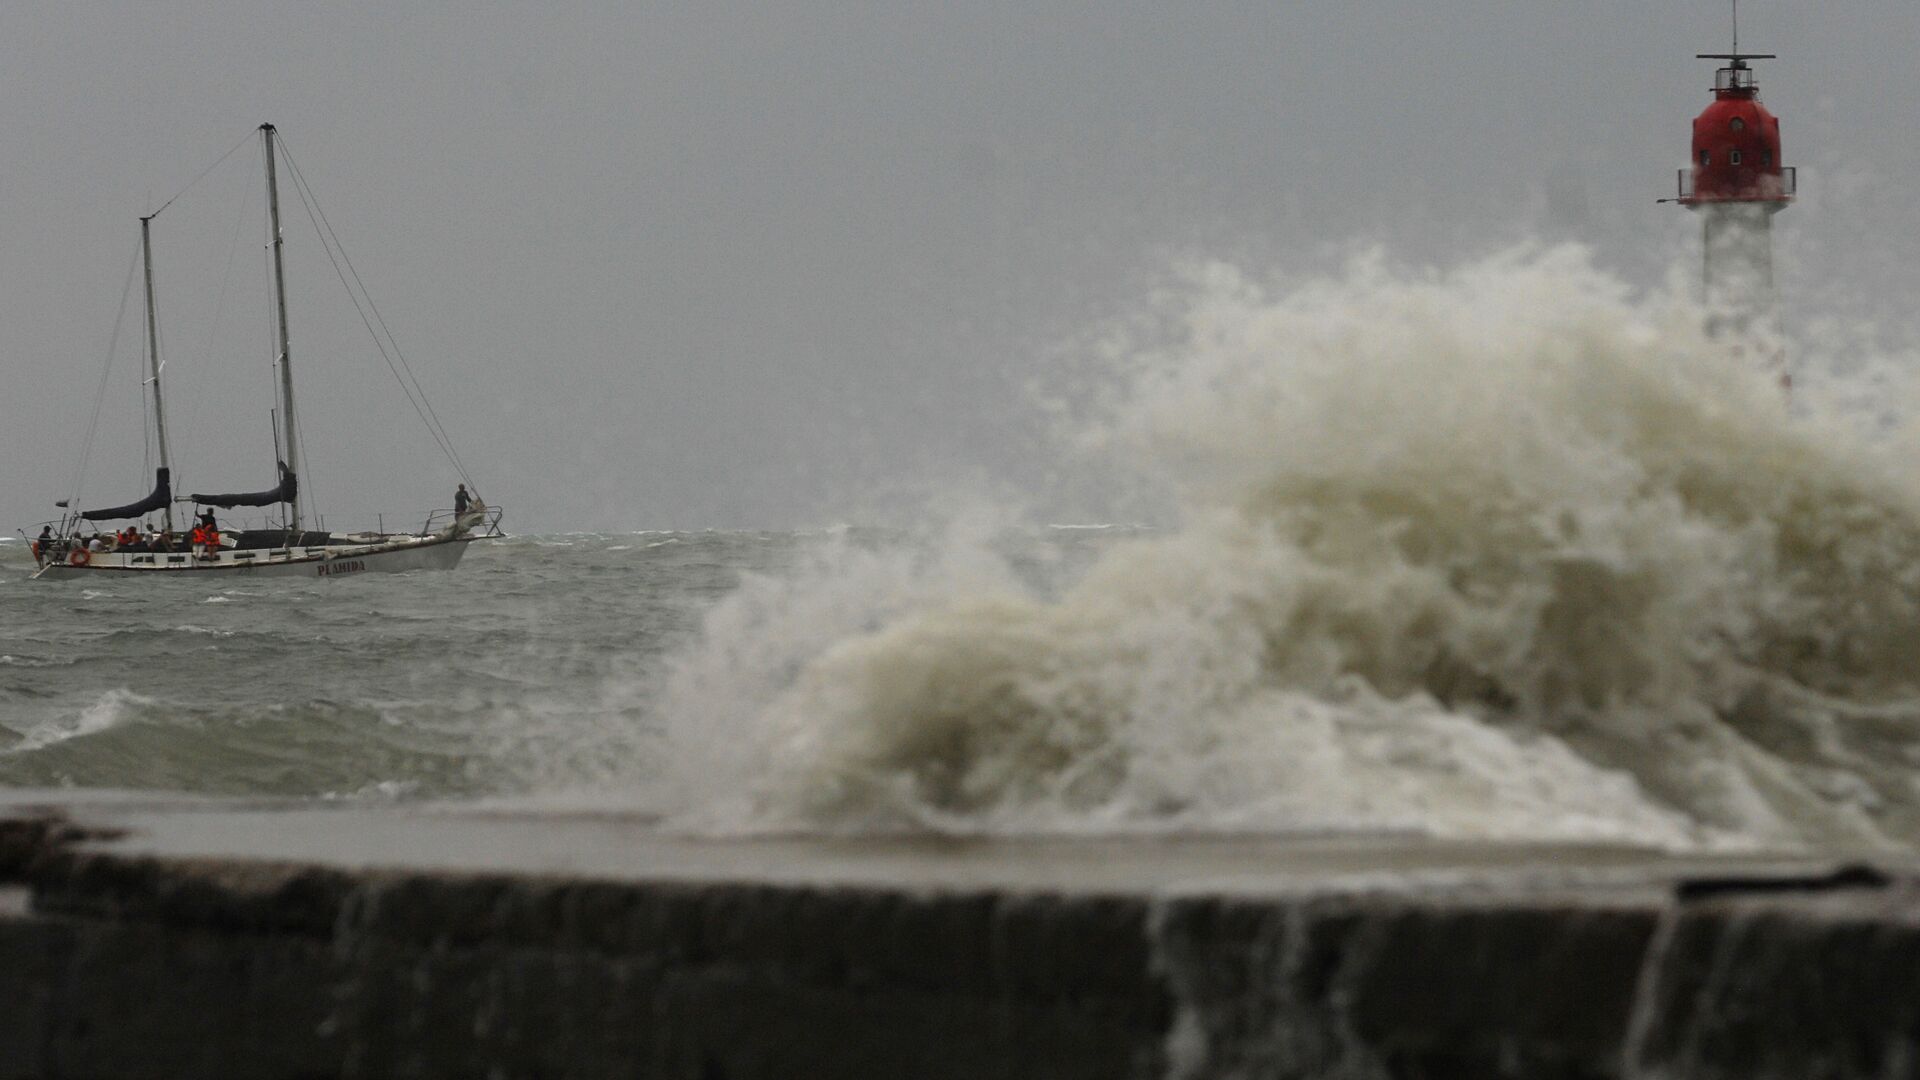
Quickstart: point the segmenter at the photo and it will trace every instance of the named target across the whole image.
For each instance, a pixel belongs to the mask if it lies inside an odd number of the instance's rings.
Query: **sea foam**
[[[1909,844],[1920,835],[1920,803],[1909,780],[1920,735],[1920,504],[1905,432],[1865,432],[1844,412],[1786,394],[1749,354],[1704,335],[1699,312],[1671,296],[1638,297],[1575,248],[1507,253],[1446,272],[1410,271],[1363,259],[1342,275],[1275,291],[1228,266],[1201,267],[1177,293],[1158,336],[1111,352],[1116,393],[1083,418],[1078,444],[1164,480],[1181,506],[1179,527],[1113,542],[1082,578],[1057,595],[1036,594],[975,535],[959,535],[932,552],[841,550],[799,575],[753,580],[709,614],[701,640],[672,660],[661,701],[681,820],[706,828],[929,828],[964,831],[1413,829],[1457,837],[1614,839],[1660,844]]]

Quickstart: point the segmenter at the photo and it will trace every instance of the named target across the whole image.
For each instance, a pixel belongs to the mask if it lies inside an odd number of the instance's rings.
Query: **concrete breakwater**
[[[1625,849],[1439,843],[1392,837],[1214,840],[953,841],[850,839],[705,841],[664,836],[631,819],[450,808],[324,808],[61,792],[0,796],[0,1078],[122,1076],[649,1076],[717,1080],[763,1077],[1359,1077],[1890,1077],[1920,1073],[1920,876],[1911,865],[1749,857],[1682,858]]]

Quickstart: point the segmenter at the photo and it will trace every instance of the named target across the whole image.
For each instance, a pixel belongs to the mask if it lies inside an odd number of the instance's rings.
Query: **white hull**
[[[227,549],[209,558],[188,554],[110,552],[91,554],[85,566],[62,562],[45,565],[34,576],[34,580],[100,579],[107,576],[124,577],[136,575],[184,576],[329,578],[369,573],[451,569],[457,565],[472,537],[430,536],[380,544],[242,552]]]

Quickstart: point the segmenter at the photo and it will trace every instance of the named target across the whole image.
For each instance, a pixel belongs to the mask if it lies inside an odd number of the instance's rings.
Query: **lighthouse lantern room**
[[[1773,54],[1698,54],[1697,58],[1728,61],[1716,73],[1714,99],[1693,121],[1691,165],[1680,171],[1677,203],[1695,209],[1713,203],[1746,202],[1766,204],[1775,213],[1794,199],[1797,171],[1782,164],[1779,120],[1760,101],[1755,73],[1746,61],[1775,58]]]

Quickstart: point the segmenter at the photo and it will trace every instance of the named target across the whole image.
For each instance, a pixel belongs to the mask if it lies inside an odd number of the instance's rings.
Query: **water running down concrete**
[[[1811,857],[1679,856],[1621,847],[1437,842],[1388,837],[1167,840],[688,839],[618,815],[542,815],[461,807],[341,808],[49,791],[0,798],[0,997],[18,1004],[0,1015],[1,1076],[520,1075],[714,1077],[1586,1077],[1894,1076],[1920,1047],[1920,1005],[1907,990],[1920,958],[1920,863],[1870,865]]]

